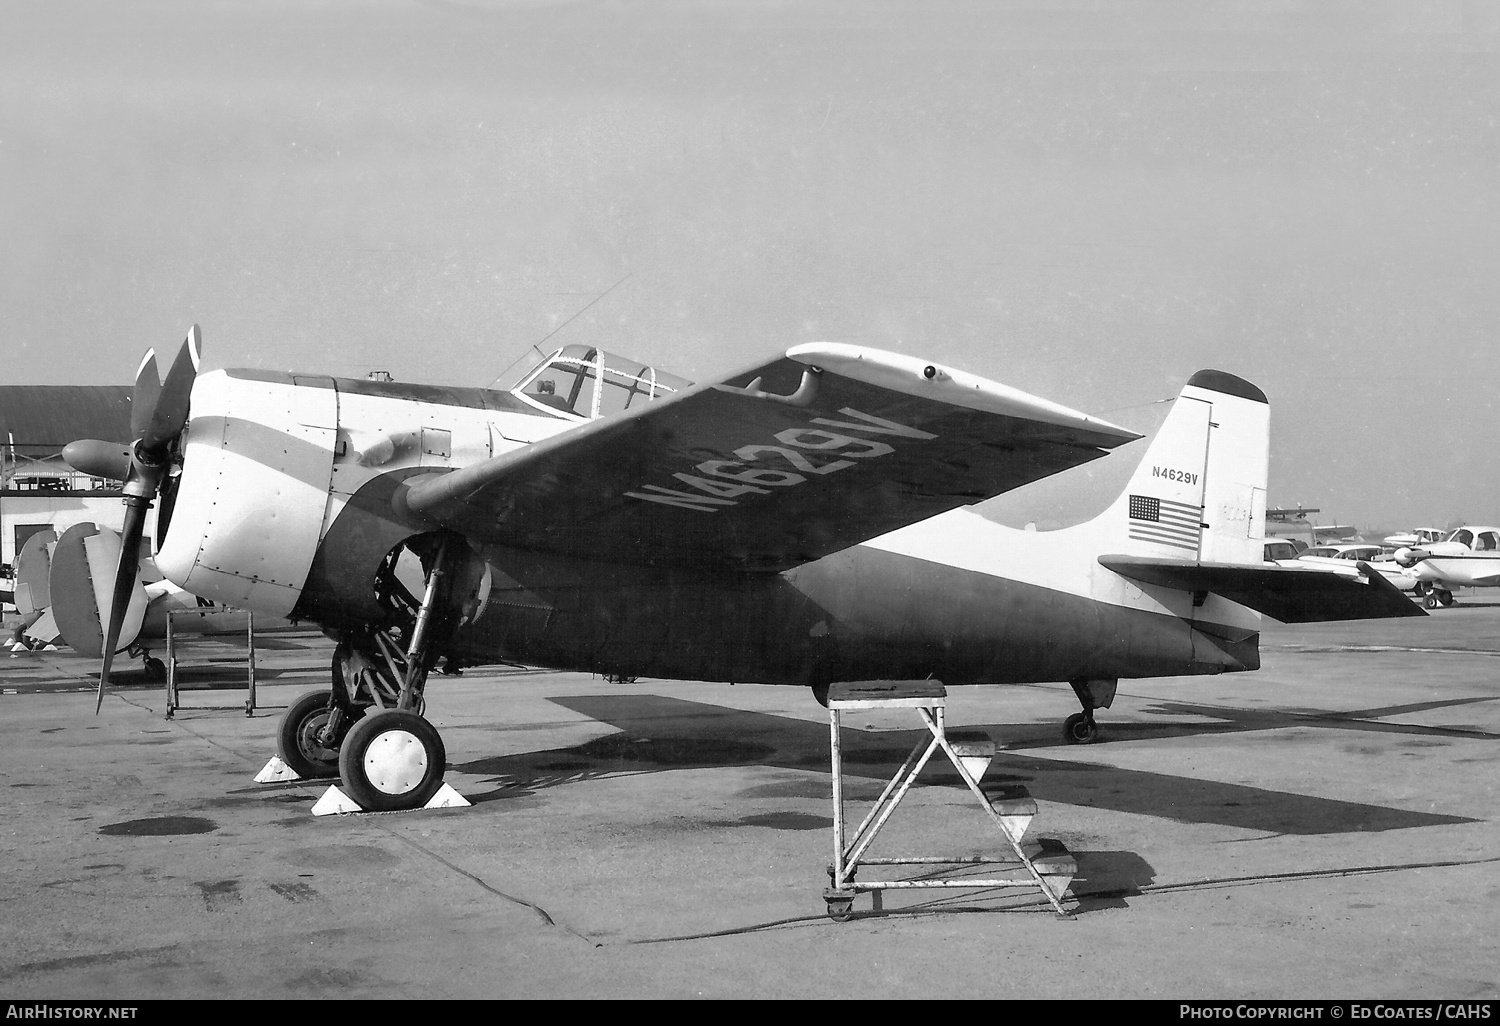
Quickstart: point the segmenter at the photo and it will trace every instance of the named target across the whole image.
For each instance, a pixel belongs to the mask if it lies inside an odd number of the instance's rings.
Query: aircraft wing
[[[1359,576],[1312,568],[1215,563],[1118,555],[1100,555],[1098,563],[1128,578],[1146,584],[1183,590],[1211,592],[1287,623],[1428,615],[1425,611],[1368,564],[1358,563]]]
[[[781,571],[956,507],[973,503],[1094,459],[1140,435],[991,381],[902,355],[840,344],[798,346],[769,363],[590,424],[460,470],[409,479],[392,498],[398,509],[462,533],[479,542],[645,566]]]

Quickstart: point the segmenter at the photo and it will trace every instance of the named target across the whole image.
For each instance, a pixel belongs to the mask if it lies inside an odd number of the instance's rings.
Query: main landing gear
[[[1070,716],[1064,722],[1064,738],[1070,744],[1090,744],[1099,740],[1099,729],[1094,717],[1094,709],[1099,708],[1110,708],[1117,690],[1117,679],[1076,679],[1069,682],[1084,709]]]
[[[280,759],[301,776],[312,778],[340,776],[347,795],[368,811],[398,811],[423,807],[442,786],[447,756],[439,731],[423,718],[426,678],[441,656],[441,641],[452,631],[453,617],[442,615],[445,542],[440,541],[431,559],[421,606],[397,610],[408,627],[341,632],[332,665],[332,688],[303,695],[284,715],[277,734]]]
[[[1456,600],[1451,590],[1438,583],[1424,582],[1418,583],[1415,590],[1417,595],[1422,596],[1424,607],[1429,610],[1436,609],[1440,605],[1445,607],[1454,605]]]
[[[150,655],[150,651],[137,644],[131,644],[126,651],[128,656],[142,659],[142,671],[145,678],[148,682],[157,683],[164,682],[167,677],[166,665],[161,659]]]

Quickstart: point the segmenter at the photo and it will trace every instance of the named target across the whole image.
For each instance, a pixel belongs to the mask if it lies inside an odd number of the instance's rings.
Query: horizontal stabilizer
[[[1362,561],[1358,566],[1361,578],[1313,568],[1305,569],[1275,565],[1247,565],[1119,555],[1100,555],[1099,564],[1139,583],[1185,591],[1208,591],[1287,623],[1297,623],[1428,615],[1393,584]]]

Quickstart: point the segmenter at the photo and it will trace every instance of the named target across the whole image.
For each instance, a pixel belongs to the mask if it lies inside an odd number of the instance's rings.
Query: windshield
[[[654,398],[672,394],[691,386],[687,380],[640,363],[583,345],[572,345],[556,351],[520,379],[511,392],[527,401],[557,412],[592,419],[634,409]]]

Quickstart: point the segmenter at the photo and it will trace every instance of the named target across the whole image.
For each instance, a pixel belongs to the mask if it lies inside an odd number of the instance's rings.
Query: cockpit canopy
[[[1477,551],[1487,551],[1500,549],[1500,533],[1493,529],[1475,529],[1461,528],[1451,533],[1446,540],[1450,542],[1458,542]],[[1477,537],[1474,530],[1478,531]]]
[[[523,374],[510,392],[530,404],[563,416],[593,419],[637,408],[650,400],[678,392],[691,386],[690,381],[623,357],[616,356],[586,345],[570,345],[556,351],[531,370]]]

